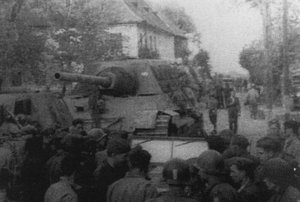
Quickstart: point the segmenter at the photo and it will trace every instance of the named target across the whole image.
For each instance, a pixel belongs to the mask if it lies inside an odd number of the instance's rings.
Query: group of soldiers
[[[260,93],[257,88],[253,83],[250,87],[246,93],[246,98],[245,103],[240,103],[240,99],[236,95],[236,90],[227,83],[226,82],[225,88],[221,87],[220,85],[216,85],[211,91],[209,95],[208,103],[207,103],[209,111],[209,117],[210,121],[214,128],[214,133],[216,133],[217,127],[218,109],[228,109],[228,115],[229,129],[236,133],[238,129],[238,119],[241,114],[241,104],[244,104],[245,106],[249,106],[250,114],[251,119],[258,119],[258,107],[260,100]]]
[[[13,151],[8,142],[3,139],[0,148],[0,201],[49,202],[97,202],[116,202],[149,201],[156,202],[191,201],[212,202],[216,201],[225,202],[261,202],[265,201],[276,202],[296,202],[300,200],[299,183],[300,148],[299,131],[299,124],[294,121],[286,121],[282,130],[279,122],[275,120],[269,121],[269,128],[265,136],[258,140],[256,145],[257,155],[251,155],[248,151],[249,142],[247,138],[228,129],[214,135],[209,135],[206,139],[209,149],[196,158],[191,158],[187,160],[179,159],[172,159],[164,164],[161,174],[162,180],[158,182],[153,180],[150,169],[151,154],[139,145],[134,148],[130,147],[130,134],[124,131],[112,131],[95,128],[88,131],[84,131],[84,122],[80,119],[74,120],[71,127],[65,128],[57,123],[53,127],[42,130],[36,122],[25,120],[20,121],[20,128],[5,133],[6,138],[21,138],[25,143],[19,151]],[[1,129],[14,128],[13,121],[9,119],[1,125]],[[228,106],[237,101],[231,100]],[[233,93],[230,98],[235,98]],[[17,155],[23,156],[16,159]]]

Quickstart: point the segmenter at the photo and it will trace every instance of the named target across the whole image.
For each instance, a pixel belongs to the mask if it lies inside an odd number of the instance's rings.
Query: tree
[[[116,57],[122,57],[121,53],[121,36],[110,34],[105,31],[109,20],[115,20],[113,16],[112,1],[102,0],[93,1],[77,0],[70,1],[52,0],[18,0],[12,1],[4,0],[0,0],[0,29],[0,64],[2,72],[9,75],[17,69],[25,72],[29,72],[36,78],[43,80],[46,75],[52,75],[52,71],[62,70],[71,72],[78,71],[94,61],[112,59]]]
[[[210,59],[209,54],[206,50],[200,49],[198,53],[194,56],[192,63],[195,66],[199,66],[201,67],[200,71],[201,70],[202,75],[205,75],[211,78],[211,68],[212,68],[210,64],[209,65],[209,61]]]
[[[247,47],[246,47],[241,51],[239,59],[239,62],[241,66],[249,71],[250,76],[250,80],[254,83],[261,85],[264,84],[264,80],[265,70],[263,67],[263,50],[260,48],[258,43],[254,43]]]
[[[196,31],[196,28],[194,23],[190,16],[186,13],[184,9],[180,7],[176,7],[175,6],[171,7],[164,7],[161,11],[161,12],[167,19],[167,20],[171,22],[175,25],[181,30],[185,31],[187,33],[191,33]]]

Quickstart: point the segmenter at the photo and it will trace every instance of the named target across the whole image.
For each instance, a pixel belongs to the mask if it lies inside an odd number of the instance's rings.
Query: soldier
[[[63,159],[62,164],[62,174],[59,181],[58,182],[51,185],[48,189],[45,194],[44,202],[77,202],[78,200],[77,194],[75,192],[72,187],[72,186],[74,182],[74,176],[76,169],[77,165],[75,160],[69,156],[68,156]]]
[[[232,94],[231,94],[233,90],[230,86],[229,83],[225,83],[224,94],[224,99],[225,107],[228,107],[228,103],[230,102],[230,98]]]
[[[258,118],[257,117],[258,104],[259,94],[254,85],[252,85],[250,90],[248,91],[246,99],[246,105],[248,104],[250,108],[250,117],[254,119]]]
[[[284,133],[285,141],[283,149],[284,152],[288,154],[293,156],[299,165],[300,165],[300,141],[297,136],[298,129],[298,125],[297,122],[293,121],[288,121],[284,123],[285,131]]]
[[[292,157],[283,153],[282,152],[282,143],[279,139],[268,137],[264,137],[258,140],[256,145],[257,155],[260,161],[260,165],[256,168],[255,175],[255,180],[258,185],[259,185],[261,192],[263,195],[263,199],[267,200],[270,196],[270,191],[268,191],[266,186],[263,182],[263,167],[266,163],[269,160],[273,158],[280,158],[284,160],[290,164],[292,166],[294,166],[295,162]]]
[[[217,129],[217,118],[218,102],[216,98],[215,99],[215,95],[211,94],[210,95],[208,106],[209,110],[209,115],[210,121],[214,128],[214,133],[216,133]]]
[[[240,115],[240,102],[238,97],[236,97],[236,94],[234,90],[232,90],[231,93],[230,98],[228,100],[228,106],[227,104],[228,110],[228,114],[229,126],[230,130],[232,130],[236,135],[238,128],[238,118]]]
[[[300,194],[299,189],[296,184],[296,180],[293,173],[293,168],[285,161],[279,158],[275,158],[268,161],[267,161],[263,167],[263,178],[265,183],[268,188],[268,189],[273,191],[272,194],[271,198],[267,201],[272,202],[298,202],[300,199]]]
[[[152,181],[146,180],[148,173],[148,169],[150,162],[151,156],[145,149],[144,151],[141,147],[137,147],[131,150],[128,155],[129,165],[129,171],[124,178],[117,181],[110,186],[107,195],[107,202],[131,202],[135,201],[142,202],[152,198],[156,198],[158,194],[156,188],[150,183]]]
[[[203,193],[203,201],[208,202],[218,201],[223,202],[236,202],[236,192],[234,188],[229,184],[225,181],[226,177],[225,166],[224,161],[220,153],[214,150],[207,150],[200,155],[197,160],[197,166],[199,170],[200,177],[206,182],[206,186]]]
[[[116,181],[124,177],[128,169],[127,165],[126,160],[127,155],[130,150],[130,146],[129,146],[128,142],[120,138],[116,138],[109,141],[107,147],[107,154],[108,156],[101,166],[96,169],[94,173],[94,174],[96,178],[96,198],[98,202],[106,202],[106,194],[109,186]]]
[[[79,137],[80,137],[83,131],[84,131],[84,126],[83,128],[84,122],[82,119],[76,119],[72,121],[72,125],[69,129],[70,134],[75,136],[75,135]]]
[[[251,160],[257,165],[259,164],[259,159],[249,153],[247,149],[250,144],[247,138],[241,135],[237,135],[233,137],[232,137],[229,148],[223,152],[223,158],[225,159],[229,159],[235,157],[240,157],[247,158]]]
[[[238,157],[234,157],[231,162],[230,169],[230,175],[232,179],[238,186],[237,194],[239,202],[260,202],[260,194],[258,186],[254,183],[254,177],[255,163],[249,159],[248,158]]]
[[[174,159],[169,161],[164,165],[163,172],[163,177],[169,186],[169,191],[158,198],[147,201],[150,202],[168,202],[172,201],[177,202],[196,202],[196,200],[186,197],[185,188],[186,186],[189,182],[191,177],[189,164],[183,160],[179,159]]]
[[[276,138],[277,138],[283,141],[284,141],[284,140],[281,133],[280,128],[280,123],[277,119],[273,119],[268,122],[267,136],[269,137]]]
[[[224,104],[224,91],[223,87],[219,84],[217,85],[216,86],[216,93],[218,104],[218,109],[221,109],[225,107]]]

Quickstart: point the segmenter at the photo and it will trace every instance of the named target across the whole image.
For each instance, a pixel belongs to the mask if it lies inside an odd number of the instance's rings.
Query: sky
[[[192,17],[197,29],[201,35],[202,47],[209,52],[213,69],[216,72],[226,73],[235,72],[243,74],[247,74],[247,70],[243,69],[239,64],[239,54],[245,45],[249,44],[254,40],[258,40],[262,38],[262,18],[259,11],[245,3],[236,4],[236,0],[160,0],[149,0],[154,3],[163,5],[167,4],[177,4],[185,9],[186,13]]]

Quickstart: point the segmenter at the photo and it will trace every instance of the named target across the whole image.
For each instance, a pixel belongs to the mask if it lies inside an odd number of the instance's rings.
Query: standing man
[[[228,106],[227,104],[228,113],[229,127],[234,133],[235,134],[237,133],[238,125],[238,118],[240,115],[240,102],[238,97],[236,97],[236,94],[234,90],[233,89],[230,93],[230,96],[228,100]]]
[[[209,117],[210,121],[214,128],[213,132],[216,133],[217,131],[217,118],[218,102],[216,98],[214,97],[217,97],[213,94],[210,94],[208,106],[209,110]]]
[[[286,121],[284,124],[284,136],[285,140],[283,148],[283,152],[290,155],[297,161],[298,165],[300,165],[300,141],[298,137],[297,136],[298,128],[298,124],[296,121],[290,120],[292,121]]]
[[[97,168],[94,173],[96,179],[95,182],[95,192],[96,201],[99,202],[106,202],[107,200],[106,196],[108,189],[109,186],[118,180],[124,177],[128,169],[126,159],[127,161],[127,155],[130,150],[130,147],[127,141],[123,139],[119,138],[114,138],[116,139],[112,139],[108,142],[107,149],[107,158],[100,167]]]
[[[220,109],[224,108],[224,98],[223,94],[224,94],[222,85],[218,84],[217,84],[215,88],[216,88],[216,96],[218,103],[218,109]]]
[[[250,90],[248,91],[246,99],[246,104],[249,104],[250,110],[250,117],[254,119],[256,119],[258,107],[259,94],[254,85],[252,85]]]
[[[229,106],[228,105],[230,102],[231,91],[233,91],[233,88],[230,87],[229,83],[225,83],[224,94],[224,102],[225,108]]]

